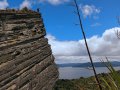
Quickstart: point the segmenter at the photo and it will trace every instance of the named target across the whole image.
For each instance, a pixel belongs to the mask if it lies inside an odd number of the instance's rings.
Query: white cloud
[[[94,14],[99,14],[100,13],[100,9],[97,8],[93,5],[80,5],[80,10],[81,10],[84,17],[87,18],[85,17],[90,16]]]
[[[55,55],[57,62],[60,62],[67,62],[63,60],[68,60],[70,62],[80,61],[82,62],[84,61],[88,61],[88,59],[84,58],[84,59],[80,59],[82,55],[83,56],[87,56],[86,47],[85,49],[84,41],[83,39],[78,41],[61,41],[57,40],[54,36],[50,35],[47,35],[47,37],[49,40],[49,42],[51,45],[54,56]],[[120,56],[120,47],[120,42],[115,33],[115,30],[120,30],[119,26],[114,28],[106,30],[105,31],[101,37],[97,36],[92,36],[92,37],[87,39],[88,43],[92,56],[115,56]],[[62,60],[60,61],[60,57]],[[119,61],[120,59],[120,57],[119,57]],[[84,60],[82,61],[80,60]]]
[[[53,5],[57,5],[70,1],[68,0],[39,0],[39,2],[45,2],[49,3]]]
[[[101,24],[99,23],[94,23],[90,26],[92,27],[101,26]]]
[[[20,4],[20,9],[25,8],[23,7],[31,8],[33,4],[34,5],[40,3],[47,2],[45,3],[49,3],[53,5],[57,5],[70,1],[68,0],[25,0],[21,3],[23,4]]]
[[[87,56],[55,56],[56,60],[54,61],[58,64],[67,63],[81,63],[90,62],[89,57]],[[106,61],[106,57],[104,56],[92,56],[93,61],[96,62],[101,62],[101,59],[105,61]],[[107,56],[107,57],[109,60],[110,61],[120,61],[120,56]]]
[[[9,5],[7,1],[8,0],[1,0],[0,3],[0,9],[4,9],[8,7]]]
[[[25,8],[23,7],[31,8],[32,4],[31,0],[24,0],[20,6],[20,9]]]
[[[56,5],[69,1],[67,0],[48,0],[48,2],[54,5]]]
[[[47,35],[47,37],[49,40],[49,42],[52,46],[52,48],[54,55],[58,56],[62,56],[66,55],[64,56],[78,55],[80,52],[80,46],[79,48],[80,43],[77,41],[59,41],[55,39],[57,38],[53,37],[55,36]]]

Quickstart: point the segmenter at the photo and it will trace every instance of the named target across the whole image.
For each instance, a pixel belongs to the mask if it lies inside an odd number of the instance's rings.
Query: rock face
[[[46,34],[44,26],[43,21],[40,14],[37,12],[30,11],[28,12],[13,11],[1,10],[0,13],[0,90],[52,90],[52,88],[58,77],[58,71],[55,63],[54,62],[54,57],[52,54],[50,46],[48,43],[48,40],[45,38],[44,37]]]

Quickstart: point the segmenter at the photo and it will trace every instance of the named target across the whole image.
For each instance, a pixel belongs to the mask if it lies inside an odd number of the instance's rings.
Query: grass
[[[104,83],[103,87],[104,86],[107,86],[108,88],[108,90],[120,90],[120,72],[117,72],[112,66],[107,57],[106,56],[107,63],[104,63],[102,60],[103,64],[105,64],[105,65],[108,69],[110,73],[108,73],[106,78],[102,77],[101,78]]]

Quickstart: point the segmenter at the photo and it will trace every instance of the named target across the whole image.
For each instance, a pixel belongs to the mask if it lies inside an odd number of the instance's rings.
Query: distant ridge
[[[58,67],[91,67],[91,65],[88,61],[87,63],[71,63],[61,64],[57,64]],[[105,65],[101,62],[96,62],[94,63],[95,67],[105,67]],[[115,67],[120,66],[120,62],[116,61],[114,61],[110,63],[113,65],[111,66]],[[107,63],[106,61],[105,63]]]

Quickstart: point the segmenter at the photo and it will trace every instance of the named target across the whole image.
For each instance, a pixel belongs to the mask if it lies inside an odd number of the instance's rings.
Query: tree
[[[23,12],[28,12],[30,10],[26,7],[25,7],[20,10]]]

